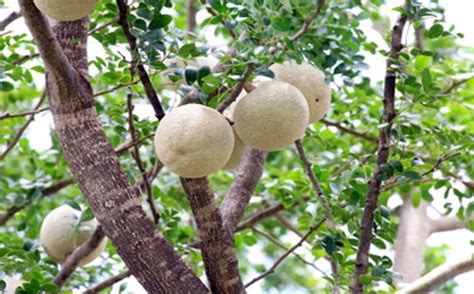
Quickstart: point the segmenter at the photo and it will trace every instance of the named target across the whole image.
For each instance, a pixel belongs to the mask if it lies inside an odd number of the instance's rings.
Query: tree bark
[[[116,155],[97,119],[91,86],[85,77],[87,73],[87,18],[71,22],[59,22],[55,27],[56,39],[46,19],[37,9],[31,0],[19,0],[23,15],[36,43],[47,69],[48,94],[55,124],[65,158],[81,190],[88,200],[107,237],[111,240],[121,257],[146,290],[151,293],[207,293],[206,287],[192,272],[179,257],[170,245],[148,219],[141,206],[136,192],[129,184]]]
[[[426,245],[426,241],[430,234],[430,220],[425,212],[429,204],[425,201],[421,201],[418,207],[415,208],[412,204],[411,197],[406,197],[401,208],[400,215],[400,220],[397,232],[397,238],[395,242],[395,250],[394,271],[399,272],[402,277],[396,282],[411,283],[420,277],[423,269],[424,252]]]
[[[200,246],[207,276],[208,277],[212,293],[245,293],[245,289],[238,270],[238,261],[235,252],[232,235],[224,226],[221,214],[218,207],[215,202],[214,194],[209,187],[208,178],[188,179],[182,179],[181,180],[192,209],[199,231],[199,236],[201,240]]]

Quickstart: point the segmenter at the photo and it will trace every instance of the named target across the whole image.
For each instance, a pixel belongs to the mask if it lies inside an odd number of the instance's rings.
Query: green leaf
[[[267,68],[262,68],[257,71],[257,75],[268,77],[273,79],[275,76],[274,72],[271,70]]]
[[[86,222],[92,220],[94,218],[94,214],[91,208],[89,207],[81,214],[80,223]]]
[[[422,82],[423,88],[425,92],[425,93],[430,92],[432,84],[432,78],[430,72],[428,68],[426,68],[423,70],[422,77]]]
[[[424,200],[428,202],[432,202],[434,200],[432,196],[428,190],[424,190],[424,188],[421,192],[421,196]]]
[[[67,202],[66,200],[66,204],[79,211],[81,211],[82,210],[79,204],[76,202],[72,200],[68,200]]]
[[[5,91],[5,92],[13,90],[14,88],[13,84],[10,83],[5,81],[1,81],[3,82],[0,82],[0,91]]]
[[[192,68],[187,68],[185,71],[185,76],[186,82],[190,85],[196,81],[198,76],[198,73],[196,69]]]
[[[408,178],[412,180],[417,180],[421,179],[421,178],[420,174],[414,171],[405,171],[403,175]]]
[[[196,50],[195,44],[186,44],[182,46],[177,53],[180,57],[186,58],[190,56],[192,51],[195,50]]]
[[[442,35],[444,31],[444,29],[442,25],[438,23],[436,23],[429,29],[428,34],[429,38],[434,39],[432,38],[436,38]]]
[[[417,193],[413,195],[412,196],[411,198],[412,204],[416,209],[419,206],[421,199],[420,195],[421,194]]]
[[[41,286],[41,289],[46,292],[55,292],[59,289],[58,288],[56,285],[52,284],[46,284]]]
[[[389,163],[391,167],[397,171],[398,172],[403,172],[404,169],[402,163],[400,161],[396,160],[391,160]]]
[[[199,85],[202,85],[203,81],[203,77],[204,78],[211,74],[211,70],[208,66],[204,66],[200,68],[197,73],[197,80]]]
[[[168,15],[164,15],[159,14],[161,15],[156,16],[150,23],[148,27],[149,30],[153,30],[163,28],[167,26],[173,20],[172,16]]]
[[[6,282],[4,280],[0,280],[0,290],[2,290],[6,289]]]

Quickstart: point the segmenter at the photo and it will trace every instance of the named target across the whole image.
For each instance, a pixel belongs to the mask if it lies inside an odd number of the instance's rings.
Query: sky
[[[474,47],[474,25],[472,13],[474,9],[474,0],[439,0],[441,6],[445,8],[446,22],[455,26],[457,30],[465,35],[464,39],[459,40],[460,44],[467,46]],[[473,247],[469,244],[473,236],[467,229],[435,234],[429,237],[428,246],[440,246],[445,244],[450,247],[447,258],[447,262],[453,262],[473,253]],[[33,147],[40,151],[48,150],[51,146],[50,131],[53,126],[51,115],[47,113],[43,113],[36,116],[34,123],[30,126],[26,134]],[[379,81],[385,72],[385,61],[384,57],[365,54],[366,61],[370,69],[365,73],[374,81]],[[471,293],[473,286],[474,273],[468,273],[455,278],[459,285],[457,293]],[[368,38],[381,46],[386,46],[381,36],[371,28],[371,23],[362,23],[362,27]],[[430,217],[440,217],[436,210],[443,211],[443,197],[435,192],[435,199],[432,204],[433,208],[428,211]],[[398,13],[388,8],[400,6],[403,1],[399,0],[388,0],[388,6],[382,13],[389,16],[393,24]],[[211,46],[225,46],[225,39],[213,36],[213,32],[210,28],[204,33]],[[7,0],[5,4],[7,8],[0,9],[0,19],[4,18],[13,10],[18,11],[17,1]],[[97,41],[91,40],[89,44],[90,57],[101,55],[102,49]],[[16,32],[28,32],[22,20],[18,20],[7,28]],[[151,108],[146,105],[138,105],[136,109],[141,117],[153,116]],[[145,293],[139,284],[133,279],[129,279],[129,293]],[[258,246],[250,253],[256,261],[271,264],[271,260],[259,260]],[[249,288],[249,293],[261,293],[260,282]],[[401,204],[401,199],[393,196],[389,206],[394,207]],[[288,235],[284,241],[297,242],[299,238],[293,235]],[[302,255],[310,257],[309,250],[302,248],[296,252]],[[327,262],[323,261],[315,264],[324,270],[328,270]],[[198,16],[198,21],[206,17],[205,12],[201,12]],[[42,76],[34,77],[41,85],[44,80]],[[321,276],[320,272],[314,271],[314,275]]]

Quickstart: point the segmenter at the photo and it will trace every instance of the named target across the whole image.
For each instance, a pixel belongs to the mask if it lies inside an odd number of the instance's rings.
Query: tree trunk
[[[425,212],[429,204],[425,201],[421,201],[418,207],[415,208],[412,204],[411,197],[406,197],[400,211],[400,219],[397,232],[397,237],[395,243],[395,252],[394,271],[399,272],[402,277],[397,282],[409,283],[414,281],[420,277],[423,269],[424,252],[426,245],[426,241],[430,234],[430,220]]]
[[[32,0],[20,0],[23,15],[37,45],[47,69],[47,86],[49,99],[56,128],[66,160],[81,190],[89,201],[94,212],[104,231],[117,249],[119,254],[132,272],[149,293],[207,293],[207,289],[178,256],[174,250],[149,220],[142,209],[138,196],[128,182],[115,153],[98,121],[91,88],[85,77],[87,70],[87,32],[88,22],[87,18],[71,22],[58,22],[55,29],[58,38],[55,38],[47,21],[36,8]]]

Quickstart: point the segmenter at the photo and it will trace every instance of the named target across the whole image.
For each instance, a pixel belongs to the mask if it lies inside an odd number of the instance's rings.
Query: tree
[[[189,1],[185,2],[100,0],[91,16],[75,21],[51,21],[38,10],[32,0],[19,0],[20,8],[1,22],[1,59],[0,192],[0,269],[4,275],[23,279],[20,293],[52,292],[61,289],[82,289],[94,294],[133,275],[149,293],[244,293],[261,287],[262,291],[357,293],[368,291],[425,291],[440,287],[457,275],[474,269],[471,256],[454,265],[443,265],[425,244],[430,233],[467,227],[472,224],[473,132],[472,112],[474,85],[471,73],[474,65],[467,50],[455,42],[462,35],[443,21],[443,9],[434,1],[426,6],[411,0],[396,8],[399,18],[390,26],[381,1]],[[269,65],[289,60],[306,61],[323,70],[333,89],[331,110],[324,119],[308,127],[305,136],[287,149],[266,153],[247,147],[237,171],[218,171],[207,178],[181,179],[168,171],[156,158],[150,138],[165,113],[180,104],[199,103],[223,111],[245,91],[251,92],[263,77],[274,77]],[[39,226],[46,213],[64,203],[84,209],[82,221],[96,217],[101,225],[91,238],[75,250],[61,266],[50,260],[38,243]],[[54,119],[50,151],[38,151],[24,134],[35,118],[46,113]],[[363,57],[371,53],[387,59],[385,79],[379,84],[368,77]],[[110,241],[100,263],[80,268],[77,263],[107,237]],[[387,41],[388,51],[368,39],[361,27],[370,20]],[[425,213],[431,202],[444,194],[442,218],[433,221]],[[227,41],[227,52],[208,46],[208,29]],[[22,18],[31,34],[8,31],[9,24]],[[197,61],[211,54],[220,57],[217,66],[201,65]],[[88,40],[93,40],[104,51],[88,59]],[[153,109],[155,118],[136,114],[136,109]],[[391,207],[387,201],[399,197],[404,201],[402,207]],[[41,88],[36,79],[45,72],[46,85]],[[388,248],[395,243],[396,258],[388,257]],[[407,42],[414,27],[415,43]]]

